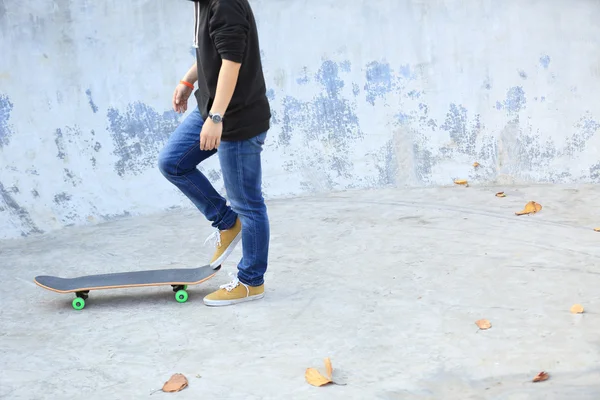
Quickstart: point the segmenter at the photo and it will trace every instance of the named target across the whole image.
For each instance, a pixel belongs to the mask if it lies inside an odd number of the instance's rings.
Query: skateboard
[[[176,302],[183,303],[188,300],[187,286],[199,284],[209,280],[220,270],[221,265],[214,267],[207,265],[195,268],[164,269],[90,275],[73,278],[64,278],[53,276],[36,276],[33,281],[40,287],[59,293],[75,293],[76,298],[72,302],[73,309],[80,310],[84,308],[90,291],[95,290],[171,285],[175,294]]]

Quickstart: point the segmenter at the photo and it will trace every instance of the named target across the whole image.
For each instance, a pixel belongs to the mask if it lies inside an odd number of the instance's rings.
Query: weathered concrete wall
[[[267,77],[274,115],[265,155],[265,195],[270,198],[304,193],[357,187],[445,185],[460,177],[474,182],[600,182],[600,23],[600,3],[594,0],[503,0],[379,0],[324,0],[309,2],[298,0],[253,0],[259,25]],[[3,0],[0,7],[0,238],[16,237],[72,224],[93,223],[121,215],[147,213],[190,204],[157,172],[156,155],[181,118],[169,110],[173,87],[194,60],[191,50],[193,27],[192,5],[188,1],[159,0],[103,1],[79,0],[31,1]],[[202,168],[222,188],[217,157]],[[474,170],[474,160],[482,165]]]

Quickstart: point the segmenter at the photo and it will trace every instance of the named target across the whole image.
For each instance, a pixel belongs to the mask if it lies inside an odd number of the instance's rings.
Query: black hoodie
[[[232,99],[223,117],[223,141],[245,140],[268,130],[271,115],[262,68],[257,28],[253,13],[247,0],[195,0],[195,41],[198,75],[198,88],[195,93],[200,113],[206,121],[215,97],[218,77],[223,58],[241,64],[240,73]]]

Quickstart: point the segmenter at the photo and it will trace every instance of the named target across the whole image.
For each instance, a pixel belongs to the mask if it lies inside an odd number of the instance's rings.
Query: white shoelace
[[[244,284],[240,282],[236,275],[231,272],[227,274],[232,278],[232,281],[226,284],[220,286],[221,289],[225,289],[229,292],[236,288],[240,284],[246,287],[247,292],[248,288]]]
[[[207,242],[212,241],[215,245],[215,247],[220,247],[221,245],[221,237],[220,232],[217,228],[217,230],[207,237],[207,238],[204,243],[205,246]]]

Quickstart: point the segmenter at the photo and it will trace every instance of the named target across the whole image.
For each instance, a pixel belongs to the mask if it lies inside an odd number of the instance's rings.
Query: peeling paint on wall
[[[598,163],[590,167],[590,176],[593,182],[596,183],[600,183],[600,163]]]
[[[545,55],[540,58],[540,64],[544,69],[548,69],[549,65],[550,65],[551,59],[548,55]]]
[[[383,186],[394,185],[397,183],[398,170],[398,165],[397,158],[395,154],[395,141],[390,140],[384,144],[380,150],[373,154],[377,162],[376,167],[378,171],[378,177],[373,183],[373,187],[379,187]]]
[[[479,115],[475,116],[473,121],[469,127],[468,123],[467,110],[462,106],[451,104],[450,109],[446,116],[444,124],[439,128],[448,132],[453,143],[453,148],[456,147],[456,151],[474,157],[476,153],[476,140],[482,128]],[[449,147],[447,151],[452,151]]]
[[[22,236],[26,236],[37,233],[43,233],[43,231],[38,228],[25,207],[19,205],[15,199],[11,194],[9,190],[8,191],[0,181],[0,199],[3,201],[0,204],[0,212],[7,212],[14,216],[15,220],[19,222],[19,234]]]
[[[0,93],[0,148],[9,143],[10,136],[12,135],[12,131],[8,121],[9,121],[11,112],[13,108],[13,104],[6,95]]]
[[[375,105],[376,98],[384,97],[387,93],[391,92],[393,87],[392,78],[392,72],[389,63],[380,63],[375,61],[367,64],[366,79],[366,83],[364,89],[366,93],[366,101],[372,105]]]
[[[167,111],[160,114],[151,107],[141,102],[136,102],[127,106],[126,110],[122,112],[114,108],[109,108],[107,116],[108,120],[108,129],[113,139],[115,147],[114,154],[119,158],[115,166],[115,170],[120,177],[129,174],[135,175],[141,173],[148,168],[154,168],[159,152],[166,142],[171,133],[175,130],[179,123],[179,115],[173,111]]]
[[[280,145],[290,145],[293,132],[301,132],[303,138],[302,142],[308,145],[314,142],[320,143],[324,150],[302,155],[298,161],[283,167],[288,171],[303,169],[306,163],[321,167],[328,176],[323,182],[329,182],[339,176],[349,176],[352,165],[351,160],[345,156],[354,142],[364,136],[360,128],[358,118],[350,101],[344,98],[341,92],[345,85],[344,81],[339,77],[340,67],[337,63],[330,61],[325,61],[314,75],[314,81],[320,85],[321,91],[309,102],[302,101],[287,95],[283,101],[283,114],[279,140]],[[302,186],[312,190],[312,184],[308,182],[302,182]]]
[[[93,113],[97,113],[98,109],[98,108],[95,104],[92,98],[92,94],[90,89],[87,89],[86,92],[89,104],[93,112]]]
[[[506,101],[505,99],[502,103],[497,101],[496,106],[497,109],[505,109],[508,113],[513,115],[516,114],[520,111],[525,107],[526,101],[524,89],[520,86],[510,88],[507,92]]]
[[[55,132],[55,143],[58,151],[57,156],[60,159],[64,160],[66,156],[65,151],[65,147],[63,134],[61,129],[59,127]]]

